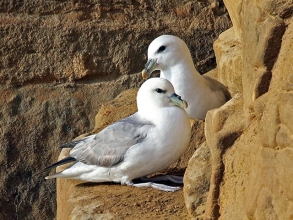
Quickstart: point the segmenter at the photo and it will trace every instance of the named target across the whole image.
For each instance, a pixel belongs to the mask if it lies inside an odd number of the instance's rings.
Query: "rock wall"
[[[0,190],[0,219],[52,219],[56,216],[55,181],[44,181],[44,175],[35,175],[39,170],[56,161],[59,153],[58,146],[84,133],[89,132],[94,128],[94,117],[103,103],[111,100],[126,89],[138,87],[142,81],[140,75],[135,73],[140,72],[146,62],[147,46],[156,37],[164,33],[174,34],[183,38],[191,48],[195,63],[200,72],[206,72],[216,66],[212,44],[219,34],[231,26],[229,17],[222,1],[213,0],[195,1],[174,1],[170,2],[150,0],[130,1],[87,0],[67,1],[24,0],[22,1],[0,1],[0,8],[0,122],[0,130],[2,137],[0,141],[0,163],[1,167]]]
[[[197,220],[199,215],[206,219],[293,219],[292,181],[293,177],[293,134],[292,119],[293,95],[292,91],[293,85],[293,1],[261,1],[255,0],[247,1],[224,0],[234,26],[221,34],[214,45],[218,68],[218,78],[232,90],[234,98],[224,106],[218,109],[210,111],[207,115],[205,125],[206,143],[210,149],[212,170],[209,189],[203,203],[195,203],[191,193],[185,193],[189,213]],[[205,206],[204,212],[199,212],[196,207]],[[187,171],[192,171],[193,167],[188,167]],[[197,184],[194,188],[201,185]]]

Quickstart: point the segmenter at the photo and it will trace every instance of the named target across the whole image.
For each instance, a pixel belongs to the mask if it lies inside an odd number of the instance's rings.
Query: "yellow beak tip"
[[[188,104],[185,100],[183,103],[183,106],[186,110],[188,108]]]
[[[142,74],[143,79],[147,79],[149,76],[149,74],[148,74],[146,69],[143,69]]]

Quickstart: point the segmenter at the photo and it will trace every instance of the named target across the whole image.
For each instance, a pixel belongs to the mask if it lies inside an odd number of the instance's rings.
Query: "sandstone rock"
[[[2,14],[0,18],[1,24],[1,37],[0,46],[2,53],[0,60],[1,65],[0,78],[1,84],[14,85],[26,85],[32,83],[46,83],[96,79],[103,80],[115,79],[120,75],[129,74],[140,71],[146,61],[146,53],[148,44],[159,35],[165,33],[172,33],[181,37],[192,47],[192,52],[198,68],[202,72],[212,69],[215,65],[212,44],[219,34],[230,26],[230,22],[227,13],[214,16],[210,1],[195,2],[191,1],[184,3],[178,0],[171,4],[158,1],[145,0],[134,3],[129,2],[85,1],[69,2],[32,0],[28,2],[16,4],[10,3],[2,3],[1,11],[9,14]],[[224,8],[223,4],[219,5],[219,9]]]
[[[225,80],[226,85],[236,91],[233,99],[220,108],[208,112],[205,125],[206,143],[210,150],[212,171],[204,216],[204,219],[292,219],[293,213],[292,187],[290,187],[293,176],[292,123],[292,79],[293,15],[293,1],[243,1],[225,0],[233,24],[233,28],[222,34],[215,44],[218,66],[218,77]],[[194,208],[188,211],[196,218],[202,214],[202,210]],[[233,85],[233,73],[237,74],[237,86]],[[189,199],[186,203],[196,201],[198,197]],[[240,85],[238,77],[241,77],[242,88]],[[235,47],[229,46],[235,43]]]
[[[241,27],[242,22],[243,22],[241,18],[242,18],[241,16],[242,6],[244,1],[243,0],[237,1],[239,0],[223,0],[226,7],[229,13],[231,20],[233,24],[233,29],[235,34],[235,38],[241,40],[241,37],[243,29]]]
[[[215,41],[214,46],[217,64],[217,79],[221,82],[228,87],[230,93],[233,96],[238,93],[242,92],[242,74],[241,76],[243,66],[242,61],[242,53],[241,44],[239,40],[236,35],[233,27],[219,35],[219,38]]]
[[[2,107],[0,112],[1,152],[0,161],[1,167],[0,192],[2,196],[0,200],[0,219],[53,219],[56,210],[54,182],[44,181],[43,176],[33,176],[33,174],[55,161],[59,153],[58,146],[83,133],[89,132],[94,126],[94,116],[103,103],[112,99],[126,89],[138,87],[142,81],[139,75],[132,74],[141,71],[146,61],[147,46],[157,36],[164,33],[174,34],[183,38],[190,47],[197,67],[203,73],[216,66],[212,44],[219,34],[231,26],[228,15],[221,1],[208,0],[204,1],[175,1],[169,2],[145,0],[139,1],[51,1],[31,0],[29,1],[1,1],[0,6],[0,52],[0,103]]]
[[[211,169],[210,152],[208,147],[205,142],[193,155],[190,159],[186,171],[184,175],[184,196],[186,207],[189,212],[190,216],[189,217],[193,219],[204,219],[206,200],[207,202],[207,194],[209,190],[210,184]]]
[[[208,194],[205,213],[205,218],[210,219],[216,219],[220,217],[219,211],[221,207],[218,203],[219,193],[221,192],[220,185],[223,180],[223,176],[225,171],[225,165],[223,160],[223,156],[228,149],[233,146],[234,143],[243,131],[245,126],[242,121],[238,121],[241,117],[243,102],[241,95],[236,95],[230,101],[220,108],[213,110],[209,111],[206,117],[205,129],[206,143],[210,150],[211,158],[212,174],[210,180],[210,188]]]

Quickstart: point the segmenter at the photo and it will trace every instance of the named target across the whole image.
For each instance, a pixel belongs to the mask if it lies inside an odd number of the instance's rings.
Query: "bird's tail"
[[[61,178],[74,179],[78,179],[83,180],[83,175],[86,175],[86,173],[89,173],[96,169],[96,166],[94,165],[87,165],[81,162],[77,162],[68,167],[64,170],[58,173],[54,174],[50,176],[45,177],[45,179]],[[52,166],[55,165],[54,163]]]
[[[75,162],[76,160],[75,158],[71,157],[67,157],[49,166],[42,170],[37,173],[33,174],[36,175],[38,175],[39,174],[47,171],[58,166],[60,166],[71,162]]]

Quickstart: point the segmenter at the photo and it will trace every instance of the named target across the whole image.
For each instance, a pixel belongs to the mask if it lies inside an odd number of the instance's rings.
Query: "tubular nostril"
[[[146,70],[147,69],[151,61],[152,60],[148,60],[146,64],[145,65]]]

